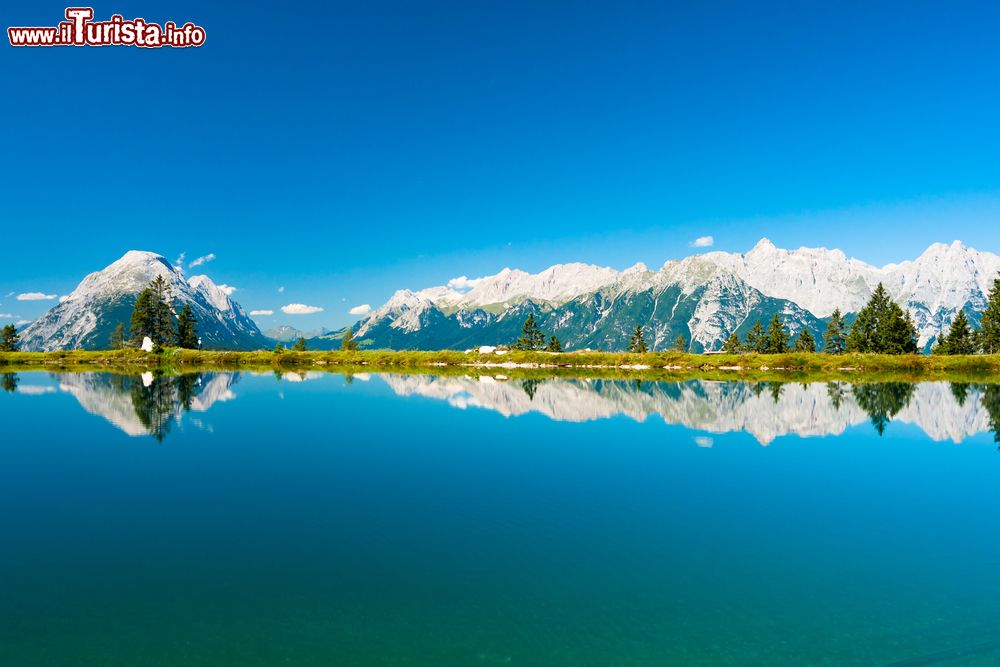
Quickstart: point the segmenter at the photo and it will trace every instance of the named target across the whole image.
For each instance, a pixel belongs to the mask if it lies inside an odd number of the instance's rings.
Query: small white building
[[[141,345],[141,349],[146,352],[152,352],[154,347],[153,341],[148,336],[144,337]]]

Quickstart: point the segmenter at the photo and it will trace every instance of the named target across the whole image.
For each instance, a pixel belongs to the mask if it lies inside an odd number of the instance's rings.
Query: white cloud
[[[457,290],[469,290],[473,288],[483,280],[483,278],[479,278],[471,279],[464,275],[448,280],[447,287]]]
[[[62,303],[69,300],[70,296],[71,295],[63,295],[58,298],[60,303]]]
[[[10,319],[18,317],[18,316],[8,313],[0,313],[0,318],[6,319]]]
[[[35,396],[56,393],[56,388],[51,386],[29,385],[20,385],[17,390],[20,394]]]
[[[214,253],[210,253],[206,255],[199,257],[192,261],[189,265],[190,268],[194,268],[212,261],[217,258]]]
[[[693,241],[689,245],[692,247],[710,247],[714,245],[714,237],[710,235],[699,237]]]
[[[316,371],[310,371],[305,373],[301,373],[291,372],[283,374],[282,379],[291,382],[303,382],[311,380],[323,379],[328,374]]]
[[[277,292],[280,293],[284,293],[285,289],[285,287],[283,286],[281,286],[277,288]]]
[[[372,311],[370,304],[364,304],[353,307],[349,310],[349,314],[354,315],[365,315]]]
[[[272,310],[251,310],[250,313],[251,316],[268,316],[273,315],[274,311]]]
[[[17,326],[22,326],[26,325],[31,324],[31,320],[19,320],[14,324]]]
[[[55,300],[58,296],[54,294],[50,295],[38,292],[29,292],[27,293],[18,294],[16,298],[19,301]]]
[[[10,292],[5,296],[8,298],[14,296],[14,292]]]
[[[324,310],[322,307],[310,306],[309,305],[293,303],[283,306],[281,309],[283,313],[291,315],[305,315],[318,313]]]
[[[224,293],[228,296],[232,295],[237,289],[236,287],[225,284],[218,284],[217,287]]]
[[[185,253],[181,252],[178,257],[178,258],[173,261],[174,265],[179,269],[183,269],[183,265],[185,260]]]

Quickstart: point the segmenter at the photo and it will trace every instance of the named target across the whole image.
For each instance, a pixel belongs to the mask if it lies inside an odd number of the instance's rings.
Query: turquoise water
[[[1000,458],[994,433],[1000,412],[997,387],[980,385],[755,385],[705,382],[657,383],[388,375],[210,374],[174,378],[20,372],[0,379],[0,663],[22,665],[887,665],[1000,665]]]

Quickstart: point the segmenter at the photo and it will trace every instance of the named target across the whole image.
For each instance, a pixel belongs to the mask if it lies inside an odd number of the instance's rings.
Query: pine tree
[[[197,323],[192,310],[189,304],[185,304],[177,316],[177,325],[176,340],[179,347],[186,349],[197,349],[199,340],[196,327]]]
[[[155,345],[168,345],[173,342],[175,330],[173,324],[175,314],[171,306],[172,297],[169,285],[161,276],[157,276],[150,285],[151,295],[151,328],[155,335],[151,337]]]
[[[823,337],[824,346],[823,351],[830,354],[841,354],[845,352],[847,348],[847,337],[845,324],[840,309],[835,309],[831,316]]]
[[[277,342],[273,350],[274,353],[277,354],[283,353],[285,351],[283,346],[281,342]]]
[[[298,352],[303,352],[307,351],[307,343],[305,337],[299,337],[296,341],[292,347],[292,350]]]
[[[354,338],[353,332],[351,327],[345,328],[345,330],[341,345],[341,351],[358,351],[358,346]]]
[[[150,315],[152,294],[150,288],[145,288],[138,296],[133,309],[129,328],[132,338],[133,343],[137,348],[142,342],[144,337],[148,336],[152,339],[151,334]]]
[[[133,342],[137,345],[141,344],[144,337],[149,337],[156,346],[168,345],[174,342],[174,327],[173,322],[175,315],[170,303],[172,299],[171,291],[169,285],[161,276],[157,276],[139,295],[134,306],[130,326]]]
[[[516,349],[525,351],[540,350],[545,346],[545,335],[538,326],[534,318],[533,314],[530,314],[522,326],[522,335],[516,342],[514,346]]]
[[[911,315],[894,302],[890,302],[885,321],[879,324],[879,352],[883,354],[914,354],[918,352],[917,341],[918,335],[914,324]]]
[[[996,278],[987,296],[987,306],[980,318],[980,344],[982,351],[986,354],[1000,354],[1000,278]]]
[[[18,351],[20,343],[20,339],[15,326],[12,324],[7,324],[0,331],[0,351],[7,352],[13,352]]]
[[[891,299],[883,285],[879,283],[867,305],[860,311],[847,338],[847,349],[852,352],[887,354],[908,354],[917,352],[917,332],[910,315]]]
[[[811,333],[808,328],[804,328],[798,337],[795,342],[795,348],[796,352],[815,353],[815,341]]]
[[[757,321],[747,334],[744,348],[746,351],[759,354],[766,353],[768,346],[768,338],[764,328],[761,322]]]
[[[964,311],[960,310],[957,314],[948,333],[940,337],[934,349],[935,354],[960,355],[971,355],[976,353],[978,347],[976,333],[971,327]]]
[[[788,334],[781,320],[780,316],[776,313],[773,317],[767,331],[767,342],[766,353],[771,354],[780,354],[788,351]]]
[[[678,335],[672,347],[673,351],[680,352],[684,352],[688,351],[688,342],[686,338],[682,335]]]
[[[737,334],[733,331],[725,342],[722,349],[728,354],[738,354],[742,352],[742,344]]]
[[[629,343],[628,351],[634,353],[644,353],[648,352],[648,347],[644,339],[641,325],[637,325]]]
[[[124,323],[119,323],[112,332],[109,339],[109,345],[111,350],[119,350],[125,347],[126,336]]]
[[[550,352],[562,352],[563,348],[561,343],[557,337],[553,334],[550,338],[546,350]]]

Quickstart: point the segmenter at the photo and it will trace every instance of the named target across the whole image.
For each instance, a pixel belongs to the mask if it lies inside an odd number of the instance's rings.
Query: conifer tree
[[[684,352],[688,351],[688,342],[686,338],[682,335],[678,335],[673,345],[672,349],[677,352]]]
[[[176,341],[178,346],[185,349],[197,349],[198,345],[198,336],[196,327],[197,323],[192,310],[189,304],[185,304],[177,316],[177,324]]]
[[[860,312],[847,337],[847,349],[852,352],[890,354],[908,354],[917,352],[917,333],[911,317],[898,305],[889,296],[883,285],[879,283],[867,305]]]
[[[351,327],[347,327],[342,338],[341,349],[343,351],[358,351],[358,346],[354,338],[353,332]]]
[[[124,323],[119,323],[112,332],[109,339],[109,345],[111,350],[119,350],[124,348],[126,337]]]
[[[307,351],[307,343],[305,337],[299,337],[293,345],[291,350],[298,352],[303,352]]]
[[[0,351],[7,352],[13,352],[18,351],[20,343],[20,339],[15,326],[12,324],[7,324],[0,331]]]
[[[561,343],[557,337],[553,334],[550,338],[546,350],[550,352],[562,352],[563,348]]]
[[[514,346],[516,349],[525,351],[540,350],[545,346],[545,335],[538,326],[534,318],[533,313],[530,313],[522,326],[522,335],[516,342]]]
[[[273,350],[274,353],[277,354],[283,353],[285,351],[283,346],[281,342],[277,342]],[[277,379],[281,379],[280,377]]]
[[[723,345],[723,351],[728,354],[739,354],[742,350],[742,344],[738,336],[735,332],[732,332]]]
[[[910,314],[894,302],[890,302],[886,319],[879,327],[879,340],[880,352],[884,354],[914,354],[918,352],[917,341],[918,334]]]
[[[151,327],[155,335],[152,338],[155,344],[162,345],[169,345],[174,339],[174,329],[173,322],[175,314],[171,306],[172,295],[169,286],[162,276],[157,276],[149,286],[152,294],[151,303]]]
[[[141,344],[144,337],[149,337],[156,346],[168,345],[174,341],[174,312],[170,304],[172,297],[169,285],[161,276],[157,276],[139,295],[134,306],[129,329],[136,345]]]
[[[948,333],[940,337],[934,349],[935,354],[960,355],[967,355],[976,354],[977,348],[976,333],[971,327],[964,311],[960,310],[957,314]]]
[[[768,338],[765,330],[761,322],[757,321],[747,334],[744,349],[749,352],[760,354],[766,353],[768,346]]]
[[[795,348],[796,352],[815,353],[815,341],[811,333],[808,328],[804,328],[798,337],[795,342]]]
[[[775,313],[768,328],[766,338],[767,340],[766,353],[771,354],[780,354],[788,351],[788,333],[786,331],[779,315]]]
[[[843,317],[839,308],[834,310],[823,336],[823,352],[831,354],[841,354],[845,352],[847,348],[847,333]]]
[[[644,339],[641,325],[637,325],[629,343],[628,351],[634,353],[644,353],[648,352],[648,347]]]
[[[1000,277],[994,279],[994,283],[987,296],[987,306],[980,318],[980,333],[979,338],[982,351],[986,354],[1000,354]]]
[[[149,336],[152,340],[152,334],[150,322],[151,298],[152,300],[151,289],[145,288],[138,296],[132,312],[129,329],[132,337],[132,341],[135,346],[141,345],[144,337]]]

